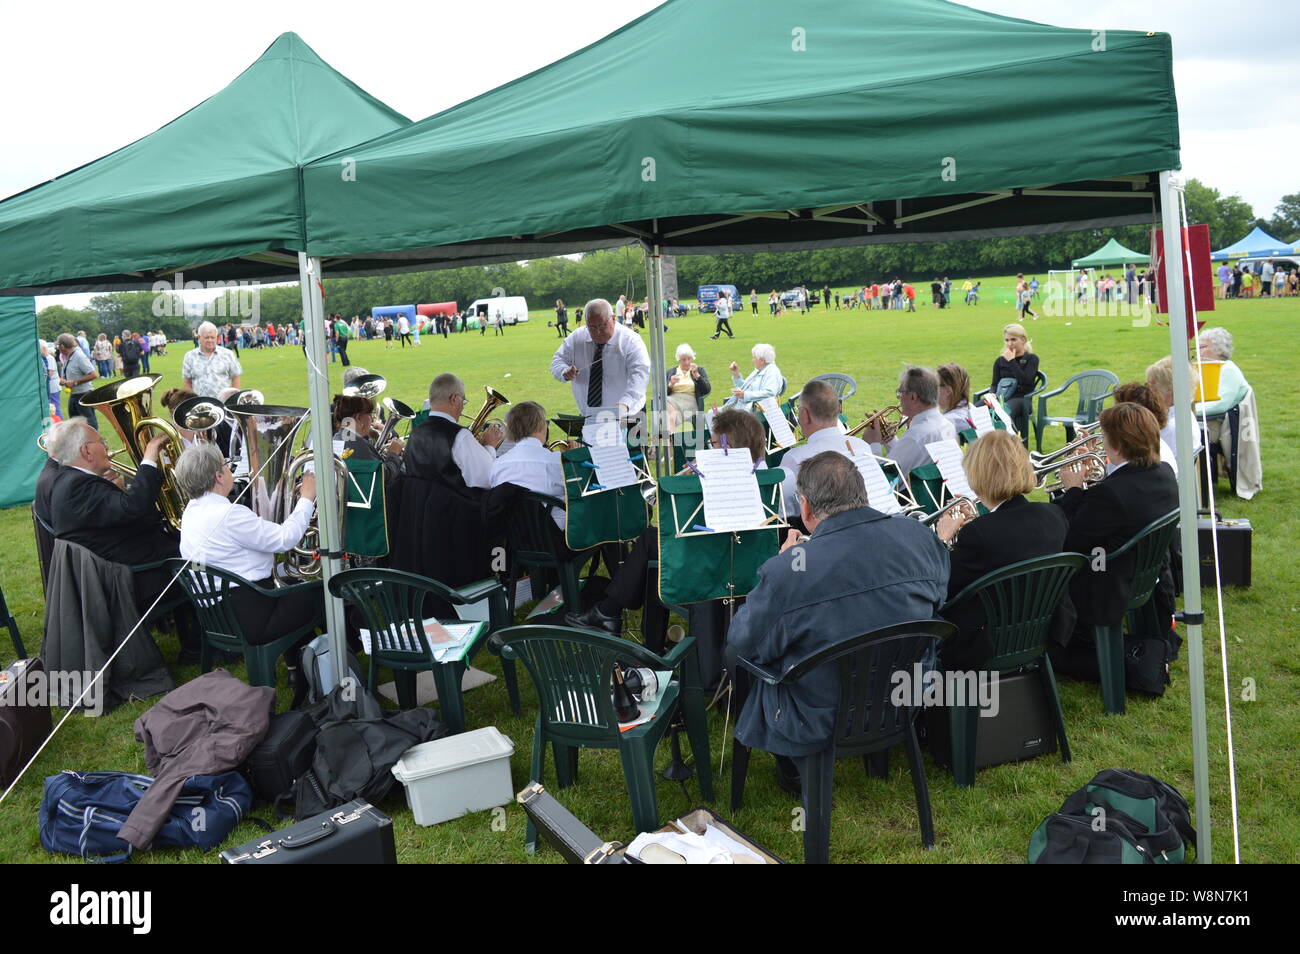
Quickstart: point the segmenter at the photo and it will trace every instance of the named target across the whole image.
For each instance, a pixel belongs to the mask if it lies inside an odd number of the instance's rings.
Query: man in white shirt
[[[451,459],[466,487],[485,489],[490,486],[491,467],[495,457],[495,448],[499,446],[504,436],[498,427],[486,427],[478,439],[467,428],[459,424],[459,418],[464,412],[467,404],[464,384],[455,374],[445,373],[434,378],[429,391],[429,418],[425,426],[434,425],[434,430],[427,432],[418,427],[415,432],[437,435],[451,442]],[[408,473],[414,463],[416,476],[430,476],[420,472],[429,470],[428,463],[441,470],[443,462],[426,461],[424,454],[417,452],[416,457],[407,457]]]
[[[931,369],[911,366],[902,373],[896,394],[903,416],[908,419],[907,432],[900,437],[896,436],[887,445],[888,457],[897,464],[901,474],[906,478],[913,469],[933,463],[925,444],[945,440],[957,440],[954,425],[939,412],[937,405],[939,382],[937,374]],[[881,436],[879,428],[873,426],[866,429],[863,436],[870,443],[872,452],[879,455],[881,451]]]
[[[798,473],[804,461],[824,451],[833,451],[848,457],[867,455],[872,449],[862,440],[842,434],[839,428],[840,401],[834,389],[824,381],[813,380],[806,384],[799,395],[798,414],[799,425],[806,440],[785,453],[779,466],[787,474],[781,486],[787,518],[799,515],[799,505],[796,497]]]
[[[507,439],[513,443],[511,450],[496,459],[491,466],[490,486],[495,487],[509,483],[563,500],[565,496],[565,482],[559,453],[547,449],[544,444],[549,426],[544,407],[535,402],[525,401],[512,406],[505,419]],[[551,516],[562,531],[566,526],[566,511],[560,507],[554,507]]]
[[[584,310],[584,325],[567,336],[553,356],[551,371],[556,380],[571,382],[574,400],[581,414],[590,415],[600,408],[617,406],[622,418],[632,418],[645,408],[645,395],[650,373],[650,361],[645,342],[634,332],[615,322],[610,303],[602,298],[589,301]]]

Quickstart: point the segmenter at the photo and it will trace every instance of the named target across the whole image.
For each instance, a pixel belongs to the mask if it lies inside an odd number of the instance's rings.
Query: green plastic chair
[[[591,631],[552,626],[526,625],[507,628],[499,633],[504,657],[521,659],[538,689],[539,705],[532,750],[531,779],[543,782],[546,745],[553,746],[558,787],[565,788],[577,781],[579,748],[617,749],[620,753],[637,832],[659,828],[653,761],[656,746],[671,725],[676,708],[682,706],[703,800],[714,800],[703,692],[699,682],[694,638],[688,636],[662,657],[636,644]],[[621,659],[655,670],[679,670],[679,676],[661,689],[661,701],[656,717],[623,733],[620,729],[612,703],[612,677],[615,661]],[[529,852],[536,851],[537,831],[530,819],[524,845]]]
[[[1132,551],[1135,561],[1131,583],[1130,598],[1125,615],[1130,633],[1146,632],[1161,633],[1168,628],[1168,619],[1162,626],[1155,616],[1155,608],[1150,602],[1174,536],[1178,532],[1179,510],[1174,510],[1145,527],[1116,551],[1107,555],[1107,563],[1112,563]],[[1112,626],[1094,625],[1094,640],[1105,711],[1109,714],[1124,714],[1126,710],[1126,683],[1124,665],[1124,620]]]
[[[909,484],[913,497],[927,515],[936,513],[943,506],[944,483],[937,464],[929,464],[913,469],[909,474]]]
[[[804,758],[801,768],[803,805],[805,810],[804,863],[828,864],[834,763],[838,757],[861,755],[869,773],[876,778],[888,777],[888,749],[901,742],[906,748],[915,792],[923,847],[933,847],[934,837],[926,775],[914,724],[918,710],[911,705],[896,706],[890,698],[897,684],[888,674],[909,673],[935,643],[956,631],[953,625],[941,619],[907,622],[876,630],[824,649],[776,674],[738,655],[737,665],[771,686],[789,686],[822,666],[834,667],[839,676],[840,696],[833,732],[825,750]],[[734,739],[730,803],[734,813],[742,806],[750,749]]]
[[[183,559],[170,559],[162,563],[169,574],[175,577],[195,609],[203,634],[200,649],[200,669],[204,674],[211,669],[211,653],[213,649],[242,656],[246,661],[249,685],[275,687],[276,660],[304,637],[317,631],[317,620],[312,620],[272,642],[258,645],[248,642],[233,610],[225,598],[233,587],[245,587],[269,598],[279,598],[288,594],[288,589],[267,589],[260,587],[238,575],[209,565],[199,565]],[[319,582],[299,585],[320,587]]]
[[[367,689],[375,693],[380,668],[392,669],[400,707],[407,710],[416,706],[416,672],[432,672],[442,719],[454,734],[465,731],[462,680],[469,663],[496,629],[507,621],[505,587],[493,580],[458,590],[417,574],[397,570],[364,568],[344,571],[330,578],[330,593],[358,607],[372,639]],[[423,629],[423,620],[430,616],[425,607],[432,598],[463,606],[485,598],[490,599],[490,620],[459,661],[441,663],[435,659]],[[511,692],[509,686],[515,680],[513,663],[503,668],[512,705],[518,713],[517,688]]]
[[[856,393],[856,380],[848,374],[834,372],[818,374],[812,380],[825,382],[835,390],[841,402],[848,400]]]
[[[579,570],[593,553],[585,550],[580,556],[571,556],[563,545],[562,537],[551,516],[551,508],[565,509],[565,501],[538,492],[521,490],[506,516],[506,532],[511,554],[511,579],[508,583],[508,620],[514,619],[514,584],[521,575],[520,570],[527,568],[534,583],[534,595],[538,596],[547,590],[538,590],[536,583],[558,578],[565,605],[576,609],[581,608]]]
[[[1037,397],[1037,411],[1032,420],[1037,452],[1042,453],[1042,438],[1045,428],[1052,423],[1064,424],[1066,429],[1066,444],[1074,441],[1074,425],[1086,425],[1095,423],[1105,400],[1119,383],[1118,377],[1108,370],[1095,369],[1074,374],[1058,388],[1040,393],[1034,392]],[[1076,384],[1078,389],[1078,398],[1074,415],[1055,417],[1049,415],[1047,406],[1050,398],[1063,394]]]
[[[993,645],[993,652],[980,671],[1002,674],[1030,666],[1036,667],[1051,711],[1063,762],[1072,761],[1055,675],[1046,651],[1052,618],[1073,576],[1089,563],[1085,555],[1070,553],[1027,559],[993,571],[970,583],[940,609],[941,616],[962,604],[978,599],[985,612],[986,628]],[[975,785],[975,764],[980,719],[978,703],[968,701],[965,706],[948,701],[953,776],[959,788]]]

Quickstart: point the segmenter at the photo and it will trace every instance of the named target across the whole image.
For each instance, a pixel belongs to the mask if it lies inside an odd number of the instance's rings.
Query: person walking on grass
[[[711,336],[709,340],[717,340],[725,327],[729,338],[734,338],[734,334],[731,328],[729,321],[732,312],[728,293],[724,291],[719,294],[715,304],[715,334]]]

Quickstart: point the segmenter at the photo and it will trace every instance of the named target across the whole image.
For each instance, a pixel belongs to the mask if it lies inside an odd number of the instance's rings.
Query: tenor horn
[[[144,448],[152,437],[151,431],[159,431],[167,437],[158,464],[163,476],[163,484],[156,502],[159,510],[168,525],[179,531],[186,502],[174,480],[173,467],[183,450],[183,442],[175,426],[169,420],[151,416],[151,391],[163,377],[156,373],[110,382],[82,395],[81,406],[99,409],[105,414],[124,445],[124,453],[131,458],[131,463],[121,460],[110,460],[110,467],[125,477],[134,478],[143,458]]]
[[[489,426],[505,426],[498,420],[489,420],[489,415],[498,407],[511,403],[504,395],[489,386],[484,386],[486,398],[485,402],[471,422],[469,429],[476,439],[480,436],[484,429]]]

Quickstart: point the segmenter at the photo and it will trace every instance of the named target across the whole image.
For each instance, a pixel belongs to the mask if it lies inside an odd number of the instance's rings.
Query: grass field
[[[1254,535],[1254,586],[1225,593],[1243,860],[1258,862],[1300,862],[1300,768],[1294,754],[1300,714],[1300,662],[1290,638],[1300,610],[1295,542],[1300,528],[1294,501],[1300,419],[1293,397],[1299,362],[1293,342],[1300,300],[1223,302],[1218,314],[1202,316],[1233,331],[1237,361],[1257,392],[1263,439],[1265,490],[1251,502],[1221,496],[1220,513],[1252,520]],[[837,765],[831,855],[838,862],[1022,862],[1031,831],[1071,792],[1103,768],[1135,768],[1171,782],[1191,800],[1193,788],[1186,650],[1168,692],[1159,700],[1130,697],[1126,717],[1104,717],[1098,686],[1063,680],[1061,692],[1075,761],[1064,766],[1055,756],[982,770],[974,789],[961,790],[926,757],[937,838],[935,850],[921,850],[912,790],[903,758],[895,756],[888,780],[868,780],[858,759]],[[687,341],[716,381],[724,382],[730,360],[746,367],[752,343],[770,342],[793,391],[817,372],[840,371],[854,375],[860,388],[845,410],[852,421],[890,402],[902,367],[957,361],[970,369],[976,387],[985,387],[1004,324],[1013,320],[1010,279],[985,280],[983,304],[940,312],[918,303],[918,313],[816,310],[811,315],[733,317],[737,339],[711,342],[712,318],[695,315],[670,322],[665,350]],[[544,323],[551,312],[538,310],[529,324],[508,329],[503,339],[473,334],[424,339],[421,348],[385,351],[383,341],[350,344],[351,360],[390,378],[389,394],[418,405],[433,374],[450,370],[462,375],[475,410],[485,384],[515,400],[536,399],[552,411],[571,409],[570,390],[547,373],[557,334]],[[37,817],[42,778],[63,769],[144,771],[142,748],[132,737],[132,722],[151,705],[143,700],[96,720],[75,716],[0,809],[0,861],[55,861],[38,844]],[[1110,368],[1123,381],[1141,379],[1146,366],[1169,351],[1166,327],[1134,327],[1128,318],[1044,318],[1028,328],[1052,386],[1085,368]],[[522,851],[524,815],[508,806],[504,830],[485,812],[427,829],[414,825],[398,785],[384,807],[395,817],[399,859],[404,862],[555,862],[554,851],[530,859]],[[43,606],[29,510],[0,511],[0,582],[30,648],[39,644]],[[1223,685],[1215,593],[1205,590],[1205,636],[1215,861],[1232,859]],[[559,797],[602,837],[627,841],[634,835],[618,757],[612,752],[584,752],[580,781]],[[791,829],[795,802],[778,791],[765,755],[752,761],[745,808],[732,821],[786,859],[801,859],[801,834]],[[470,726],[497,725],[517,746],[511,768],[516,789],[526,783],[536,701],[524,674],[524,716],[510,714],[501,680],[465,696]],[[244,386],[262,389],[270,402],[304,404],[306,392],[301,351],[286,348],[243,354]],[[661,816],[674,817],[702,801],[693,781],[689,794],[661,779],[658,790]],[[183,345],[153,364],[168,385],[178,382]],[[159,850],[138,860],[158,863],[213,861],[216,857]],[[724,748],[722,718],[712,716],[714,769]],[[242,823],[227,845],[258,837],[258,829]],[[1257,685],[1255,701],[1240,700],[1245,678]],[[724,783],[713,807],[729,817]],[[174,638],[159,640],[167,659],[176,653]],[[342,368],[329,366],[335,391]],[[181,669],[177,681],[193,677],[197,669]],[[667,746],[660,747],[659,768],[669,760]],[[499,671],[485,653],[483,668]]]

